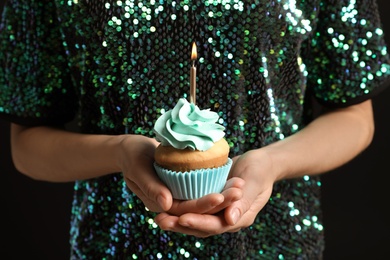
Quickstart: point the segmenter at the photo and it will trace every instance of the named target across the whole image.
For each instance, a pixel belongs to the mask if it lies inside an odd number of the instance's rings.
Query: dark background
[[[382,259],[389,257],[390,245],[390,218],[387,214],[390,196],[387,192],[389,188],[388,177],[390,171],[387,167],[390,158],[387,150],[390,144],[389,135],[390,131],[389,116],[390,89],[386,91],[374,99],[374,106],[376,121],[376,135],[371,146],[354,160],[346,165],[323,176],[323,195],[324,221],[326,240],[325,260],[352,259]],[[69,183],[49,183],[32,180],[17,172],[12,163],[10,155],[8,123],[0,121],[0,228],[0,236],[2,241],[0,245],[0,259],[27,259],[54,260],[69,259],[69,221],[72,198],[72,191],[73,185]],[[390,42],[390,2],[385,0],[378,0],[384,29],[389,44]],[[4,1],[0,0],[0,9]]]

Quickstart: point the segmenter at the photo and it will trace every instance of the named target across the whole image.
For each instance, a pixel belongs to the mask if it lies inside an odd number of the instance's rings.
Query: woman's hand
[[[161,213],[154,219],[161,229],[202,237],[206,237],[219,234],[226,232],[235,232],[252,224],[256,216],[266,203],[270,197],[275,179],[271,171],[272,169],[271,164],[266,155],[262,156],[260,150],[253,150],[233,159],[234,162],[230,174],[230,179],[224,191],[228,191],[233,184],[234,194],[240,194],[234,201],[230,201],[225,204],[223,202],[214,209],[207,212],[185,213],[177,216],[167,212]]]
[[[123,151],[120,163],[126,184],[143,202],[148,209],[154,212],[160,212],[165,211],[177,216],[187,213],[215,213],[241,198],[241,189],[243,185],[243,181],[238,178],[234,178],[228,181],[222,194],[210,194],[199,199],[195,200],[173,200],[169,190],[158,177],[153,166],[155,149],[159,143],[153,139],[142,136],[134,136],[125,136],[121,144]]]
[[[155,139],[146,137],[141,135],[129,135],[124,137],[121,143],[122,152],[121,153],[120,163],[119,163],[123,173],[124,179],[129,189],[137,195],[143,202],[148,209],[154,212],[168,211],[172,205],[172,196],[169,190],[161,181],[156,174],[153,166],[154,160],[154,152],[159,143]]]

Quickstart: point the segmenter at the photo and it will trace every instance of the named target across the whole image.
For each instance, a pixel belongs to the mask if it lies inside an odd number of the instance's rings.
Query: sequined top
[[[197,104],[202,108],[210,108],[220,114],[220,121],[226,128],[226,137],[231,147],[231,156],[278,141],[302,129],[311,119],[311,102],[313,98],[328,107],[344,107],[369,99],[387,86],[390,73],[389,61],[376,5],[373,0],[325,0],[272,0],[261,1],[221,0],[196,1],[72,0],[9,0],[5,10],[0,37],[0,113],[2,118],[24,125],[56,125],[63,124],[76,118],[83,133],[106,134],[138,134],[153,136],[152,128],[157,117],[174,106],[178,99],[189,95],[189,78],[191,46],[194,40],[198,45],[197,74]],[[324,248],[324,234],[320,204],[320,178],[308,176],[276,183],[270,200],[251,226],[236,233],[228,233],[203,239],[160,230],[153,220],[154,216],[126,186],[120,173],[75,183],[70,233],[71,259],[320,259]]]

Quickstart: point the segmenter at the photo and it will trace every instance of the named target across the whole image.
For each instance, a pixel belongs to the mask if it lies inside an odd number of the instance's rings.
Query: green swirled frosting
[[[164,146],[172,146],[178,149],[183,149],[188,148],[192,150],[196,150],[205,151],[212,147],[214,143],[224,137],[226,128],[216,122],[219,118],[218,114],[208,109],[200,110],[199,107],[192,103],[190,103],[184,98],[180,98],[173,109],[168,111],[160,116],[155,123],[154,127],[154,131],[156,135],[156,140],[160,142]]]

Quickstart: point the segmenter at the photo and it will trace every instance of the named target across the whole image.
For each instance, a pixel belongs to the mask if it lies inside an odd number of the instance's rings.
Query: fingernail
[[[231,215],[233,223],[234,224],[236,224],[238,220],[240,217],[240,213],[238,209],[236,208],[232,211]]]
[[[165,202],[164,198],[162,196],[158,196],[157,199],[157,203],[158,201],[159,206],[163,208],[163,206]]]
[[[190,224],[187,222],[181,222],[180,225],[184,227],[190,227]]]

